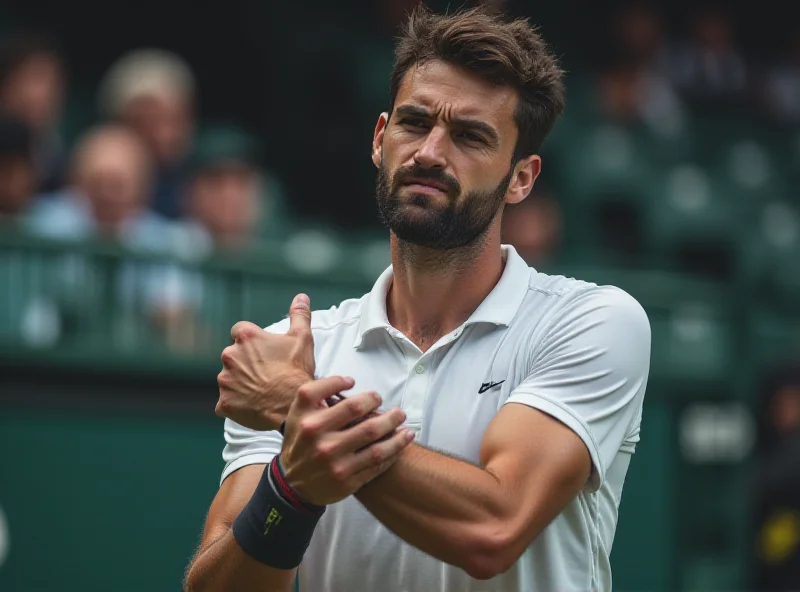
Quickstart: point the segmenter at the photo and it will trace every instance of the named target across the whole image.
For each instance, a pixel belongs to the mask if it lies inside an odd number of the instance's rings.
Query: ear
[[[388,123],[389,115],[386,111],[380,115],[374,131],[372,150],[372,161],[376,167],[380,168],[382,160],[382,147],[385,130]]]
[[[517,162],[504,202],[511,204],[519,203],[527,197],[532,189],[533,185],[541,170],[541,157],[537,155],[531,155]]]

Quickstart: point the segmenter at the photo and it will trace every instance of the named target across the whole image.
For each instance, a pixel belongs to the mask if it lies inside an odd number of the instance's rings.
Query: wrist
[[[314,504],[308,501],[295,490],[289,483],[287,479],[280,455],[277,455],[270,464],[270,475],[271,481],[278,493],[285,502],[295,510],[301,513],[308,514],[321,514],[327,507]]]
[[[298,390],[302,385],[315,379],[301,369],[291,373],[288,373],[277,380],[275,385],[270,387],[268,393],[275,393],[276,396],[265,396],[264,400],[273,404],[268,408],[263,409],[262,414],[266,423],[269,425],[271,430],[277,430],[284,424],[291,405],[294,400]]]

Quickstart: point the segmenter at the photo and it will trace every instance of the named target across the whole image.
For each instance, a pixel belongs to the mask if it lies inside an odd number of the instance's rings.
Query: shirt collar
[[[478,323],[485,323],[508,326],[515,315],[527,293],[531,269],[511,245],[502,245],[501,249],[506,262],[501,278],[489,294],[467,320],[463,326]],[[371,290],[362,301],[358,333],[353,347],[359,347],[367,334],[375,330],[382,329],[387,330],[391,329],[386,310],[386,298],[393,279],[392,267],[390,265],[379,277]]]

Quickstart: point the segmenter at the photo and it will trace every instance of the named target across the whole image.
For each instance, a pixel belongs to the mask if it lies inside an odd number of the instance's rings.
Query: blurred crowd
[[[198,89],[191,66],[179,56],[165,50],[145,48],[121,56],[98,85],[95,124],[83,131],[72,145],[65,145],[58,132],[67,86],[67,75],[55,41],[42,36],[20,35],[3,39],[0,48],[0,222],[34,236],[57,241],[111,241],[130,251],[198,261],[219,250],[238,255],[257,248],[267,233],[278,237],[280,229],[269,229],[268,215],[279,209],[283,198],[275,177],[261,166],[259,141],[235,125],[215,122],[199,125],[195,112]],[[173,340],[178,337],[183,347],[201,347],[196,323],[186,318],[201,305],[203,283],[198,276],[174,265],[126,265],[119,284],[123,299],[132,300]],[[71,279],[67,284],[79,285],[87,279],[87,267],[65,257],[62,268]]]
[[[212,125],[199,129],[193,109],[198,91],[191,67],[177,55],[157,49],[140,49],[118,59],[101,83],[97,99],[97,123],[67,147],[57,132],[67,81],[60,56],[51,40],[38,36],[7,37],[0,50],[0,215],[18,220],[29,232],[52,238],[81,240],[95,236],[113,237],[132,247],[167,251],[181,248],[189,236],[197,248],[208,249],[216,245],[228,249],[240,249],[257,239],[269,178],[259,167],[258,144],[254,137],[232,126]]]
[[[44,36],[12,34],[0,40],[0,216],[17,219],[31,232],[50,237],[77,239],[98,235],[113,237],[135,247],[166,251],[191,248],[236,250],[251,247],[269,232],[269,212],[286,208],[286,200],[275,172],[263,167],[258,139],[238,128],[198,121],[196,107],[201,93],[191,64],[174,53],[158,49],[138,49],[118,58],[99,82],[94,102],[94,125],[68,146],[58,132],[69,79],[57,41]],[[576,103],[590,99],[609,121],[640,121],[657,128],[684,127],[687,110],[746,106],[755,117],[760,113],[791,126],[800,125],[800,26],[785,39],[785,50],[767,62],[750,60],[737,44],[736,26],[730,13],[714,8],[699,8],[688,17],[683,37],[669,37],[662,17],[654,4],[634,3],[618,11],[609,30],[606,57],[596,76],[589,77],[591,90],[578,87],[571,95]],[[547,184],[546,177],[533,198],[507,212],[506,240],[518,245],[533,265],[549,259],[557,252],[561,233],[560,199]],[[382,3],[382,28],[373,40],[363,39],[363,56],[353,65],[371,79],[362,88],[364,117],[373,120],[385,102],[385,80],[391,65],[391,33],[414,2]],[[304,195],[291,195],[292,200],[303,202]],[[493,2],[500,9],[507,3]]]
[[[606,115],[613,119],[637,118],[654,126],[678,125],[686,109],[720,110],[729,107],[745,107],[753,118],[764,115],[776,121],[792,125],[800,124],[800,26],[795,26],[781,43],[783,50],[767,58],[750,56],[739,45],[737,33],[746,23],[736,22],[732,14],[721,5],[699,5],[687,16],[684,35],[673,39],[667,35],[664,19],[654,4],[635,3],[616,14],[608,39],[610,51],[597,88],[597,93]]]

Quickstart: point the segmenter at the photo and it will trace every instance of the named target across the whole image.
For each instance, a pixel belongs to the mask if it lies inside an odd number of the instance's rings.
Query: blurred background
[[[292,295],[304,290],[319,309],[365,293],[389,261],[387,232],[378,225],[370,147],[374,122],[387,105],[393,34],[414,0],[322,0],[195,2],[172,0],[106,3],[4,0],[0,6],[0,591],[175,591],[195,547],[221,472],[222,422],[213,415],[220,350],[228,343],[231,324],[244,319],[265,326],[285,316]],[[652,367],[639,446],[628,476],[612,558],[617,591],[800,590],[800,21],[777,2],[750,3],[486,0],[499,9],[534,20],[568,69],[567,110],[543,150],[544,171],[529,200],[506,210],[504,236],[536,269],[620,286],[638,298],[649,313],[653,334]]]

